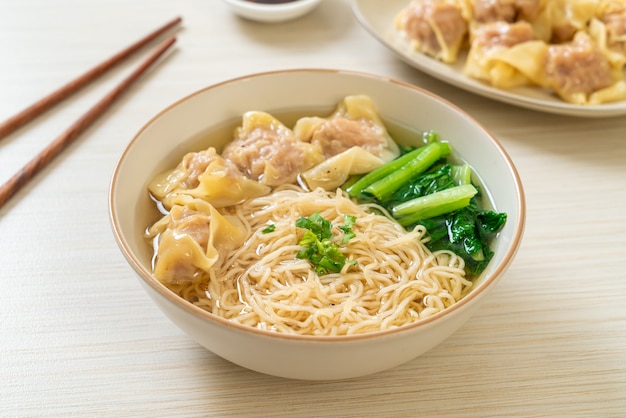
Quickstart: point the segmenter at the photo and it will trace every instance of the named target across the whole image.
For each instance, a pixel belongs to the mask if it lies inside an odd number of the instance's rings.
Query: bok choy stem
[[[423,196],[392,206],[391,213],[401,225],[406,226],[413,224],[419,220],[426,219],[445,214],[465,207],[469,205],[471,198],[477,194],[476,188],[470,184],[457,186]]]
[[[434,142],[415,150],[420,152],[414,154],[412,158],[393,171],[366,187],[363,192],[374,196],[380,201],[385,201],[397,190],[409,181],[415,176],[425,171],[439,159],[448,155],[450,151],[448,143]],[[411,155],[413,152],[405,155]],[[398,161],[398,159],[391,162]]]

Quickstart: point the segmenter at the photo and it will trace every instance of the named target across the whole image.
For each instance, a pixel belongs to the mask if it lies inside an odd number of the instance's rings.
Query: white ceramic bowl
[[[463,325],[478,308],[511,263],[520,243],[525,223],[525,206],[522,185],[512,162],[505,150],[486,130],[460,109],[428,92],[409,84],[376,75],[334,70],[305,70],[271,72],[239,78],[205,88],[171,105],[148,122],[130,142],[114,171],[110,188],[109,207],[113,232],[122,252],[139,277],[140,282],[159,308],[179,327],[210,351],[236,364],[262,373],[290,378],[318,380],[349,378],[373,373],[397,366],[416,357],[437,345]],[[436,130],[479,173],[491,196],[496,210],[508,213],[507,223],[494,243],[495,256],[468,296],[448,309],[424,320],[401,328],[356,336],[325,337],[284,335],[235,324],[198,308],[172,293],[151,274],[152,249],[142,235],[153,219],[154,204],[148,196],[147,184],[157,174],[175,166],[187,151],[205,149],[212,144],[219,148],[229,137],[201,141],[202,133],[211,128],[231,126],[241,121],[241,115],[248,110],[262,110],[270,112],[301,111],[317,111],[328,115],[343,96],[353,94],[366,94],[372,97],[382,118],[424,130]]]
[[[280,22],[294,19],[302,16],[310,12],[319,4],[321,0],[294,0],[286,2],[269,4],[270,3],[261,3],[245,0],[224,0],[235,14],[247,19],[263,22]]]

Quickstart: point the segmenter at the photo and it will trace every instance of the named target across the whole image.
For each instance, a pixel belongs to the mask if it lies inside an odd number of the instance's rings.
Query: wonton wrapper
[[[611,86],[604,89],[599,90],[589,95],[588,100],[588,104],[599,104],[612,102],[624,100],[626,99],[626,82],[622,80],[617,82]]]
[[[401,31],[414,50],[421,52],[449,64],[456,62],[459,52],[464,44],[468,30],[468,24],[466,18],[468,14],[467,7],[464,0],[413,0],[396,15],[394,23],[397,30]]]
[[[167,210],[173,206],[173,201],[180,195],[186,195],[202,199],[217,207],[225,207],[240,203],[247,198],[257,197],[270,193],[270,188],[246,177],[231,163],[218,155],[215,149],[211,147],[205,151],[187,154],[175,169],[164,173],[154,179],[149,185],[149,190],[163,205]]]
[[[468,61],[464,70],[470,76],[490,82],[494,86],[500,88],[510,88],[523,85],[534,84],[539,84],[542,79],[543,66],[543,62],[547,49],[547,45],[542,41],[528,41],[509,48],[500,49],[479,58],[475,57]]]
[[[486,82],[497,88],[504,89],[534,84],[540,80],[546,48],[545,42],[536,40],[531,26],[526,22],[519,22],[511,24],[504,22],[492,22],[475,28],[474,37],[463,70],[466,75]],[[493,45],[487,45],[493,38],[497,42]]]
[[[310,190],[320,187],[326,190],[333,190],[345,183],[349,176],[367,173],[383,165],[384,161],[358,146],[355,146],[343,152],[328,159],[302,174],[301,177],[304,181]]]
[[[263,184],[273,186],[295,182],[300,173],[322,161],[323,157],[319,149],[313,145],[298,139],[291,130],[273,116],[265,112],[257,111],[249,111],[244,114],[241,126],[236,129],[234,140],[227,145],[222,154],[224,158],[233,162],[246,176]]]
[[[576,33],[574,39],[569,43],[550,46],[546,63],[545,76],[542,86],[554,90],[557,95],[567,102],[581,105],[606,103],[626,99],[626,88],[624,84],[622,67],[611,61],[609,51],[596,43],[587,32],[581,31]],[[569,60],[569,67],[562,67],[562,58],[555,58],[553,62],[552,57],[559,57],[559,54]],[[561,48],[568,48],[568,51],[552,52]]]
[[[532,22],[538,37],[548,42],[558,43],[570,41],[574,37],[575,33],[586,28],[588,22],[595,16],[598,5],[598,0],[548,0],[537,18]]]
[[[620,39],[609,41],[609,35],[605,23],[597,19],[592,19],[589,24],[588,29],[589,35],[597,46],[605,55],[613,67],[618,70],[622,70],[626,62],[626,34],[624,37],[624,45],[622,49],[618,43]],[[626,26],[626,15],[624,23]],[[624,29],[626,33],[626,27]]]
[[[193,281],[202,271],[207,272],[218,261],[220,254],[232,251],[240,246],[244,241],[247,235],[246,229],[235,217],[225,216],[219,213],[217,209],[207,202],[187,196],[179,196],[168,214],[151,226],[146,233],[147,238],[157,239],[156,252],[156,257],[153,271],[156,278],[163,282],[172,284]]]
[[[395,159],[399,154],[399,147],[391,137],[379,116],[372,99],[366,95],[352,95],[344,97],[332,114],[326,118],[316,117],[303,117],[296,122],[293,131],[295,136],[303,141],[308,142],[318,147],[327,158],[337,155],[355,146],[360,147],[386,162]]]
[[[592,93],[588,98],[588,104],[599,104],[618,101],[626,99],[626,81],[624,81],[624,70],[626,63],[626,1],[607,1],[600,4],[598,11],[599,18],[595,18],[590,21],[588,27],[588,33],[594,43],[608,60],[612,69],[612,78],[616,83],[606,88]],[[622,33],[618,33],[617,27],[608,28],[606,23],[601,20],[605,13],[612,13],[621,14],[623,26],[620,26]]]
[[[518,21],[523,21],[532,22],[539,16],[546,3],[553,0],[461,0],[462,9],[464,10],[464,16],[468,22],[482,24],[492,22],[505,22],[512,23]]]
[[[606,47],[626,57],[626,0],[605,0],[599,5],[597,13],[597,19],[602,25],[602,29],[606,38]]]

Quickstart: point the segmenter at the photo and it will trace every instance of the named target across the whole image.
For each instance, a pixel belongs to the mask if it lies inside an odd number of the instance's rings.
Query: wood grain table
[[[117,416],[300,417],[521,416],[525,417],[626,416],[626,117],[591,119],[547,114],[499,103],[464,91],[423,74],[398,59],[358,25],[347,0],[326,0],[310,15],[282,24],[262,24],[241,20],[219,0],[0,0],[0,121],[7,118],[156,27],[177,16],[183,17],[176,50],[132,87],[112,108],[0,210],[0,416]],[[290,68],[338,68],[386,75],[419,85],[464,108],[500,140],[511,155],[521,175],[527,196],[528,216],[525,236],[517,258],[478,314],[450,338],[426,354],[395,369],[362,378],[331,382],[300,382],[266,376],[240,368],[206,351],[168,321],[143,291],[113,239],[107,211],[108,189],[112,171],[126,144],[145,122],[169,104],[202,87],[249,73]],[[132,70],[138,59],[132,59],[25,127],[0,141],[0,183],[5,181]]]

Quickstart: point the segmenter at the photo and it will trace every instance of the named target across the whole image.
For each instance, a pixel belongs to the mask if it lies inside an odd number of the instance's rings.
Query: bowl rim
[[[247,0],[223,0],[236,12],[240,13],[249,19],[265,22],[290,20],[300,16],[305,13],[314,8],[322,0],[294,0],[284,3],[258,3]]]
[[[461,108],[441,97],[419,86],[387,76],[360,71],[335,69],[307,68],[293,68],[253,73],[224,80],[197,90],[175,101],[160,111],[147,121],[134,135],[124,149],[116,164],[110,181],[108,205],[109,219],[115,239],[123,255],[142,281],[180,308],[205,320],[221,326],[261,336],[294,341],[312,341],[326,344],[350,341],[368,340],[393,335],[404,334],[425,327],[442,318],[453,314],[484,294],[489,288],[493,287],[512,262],[520,246],[526,223],[526,199],[520,176],[510,156],[499,141],[487,129]],[[515,183],[518,215],[516,228],[513,232],[510,244],[499,265],[477,287],[455,304],[429,317],[396,328],[370,332],[363,334],[328,336],[287,334],[264,330],[233,322],[207,311],[178,296],[155,278],[141,263],[133,253],[127,241],[122,234],[116,210],[116,193],[121,166],[133,145],[147,128],[165,113],[196,96],[225,85],[244,81],[253,78],[295,73],[308,74],[343,74],[354,77],[369,78],[391,83],[427,96],[444,104],[483,130],[506,163]]]
[[[260,11],[276,11],[274,12],[289,10],[295,10],[319,3],[322,0],[293,0],[281,3],[259,3],[248,0],[224,0],[226,3],[251,10]]]

